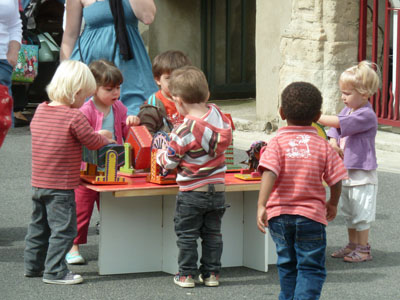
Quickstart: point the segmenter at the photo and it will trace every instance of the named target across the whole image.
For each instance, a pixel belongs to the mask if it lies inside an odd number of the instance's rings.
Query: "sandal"
[[[347,245],[342,248],[338,250],[337,250],[331,254],[331,257],[336,258],[343,258],[348,255],[356,249],[357,245],[353,243],[349,242]]]
[[[351,252],[351,253],[344,257],[344,261],[354,263],[368,261],[372,260],[372,258],[369,244],[366,245],[368,246],[364,246],[358,245],[355,250]]]

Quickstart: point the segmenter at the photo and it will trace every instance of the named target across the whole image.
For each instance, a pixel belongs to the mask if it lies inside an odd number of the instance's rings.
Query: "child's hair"
[[[103,59],[102,59],[91,62],[89,65],[89,67],[96,81],[97,86],[114,87],[123,84],[123,76],[120,70],[116,67],[114,63]]]
[[[173,71],[177,69],[182,67],[191,65],[191,61],[183,52],[175,50],[169,50],[158,55],[154,58],[152,66],[152,70],[154,78],[160,78],[164,74],[169,74]]]
[[[364,96],[370,97],[375,94],[379,86],[379,76],[375,70],[374,67],[378,70],[378,66],[371,62],[365,60],[358,63],[358,65],[349,68],[344,71],[341,75],[339,79],[339,83],[345,86],[350,86],[354,88],[358,93]]]
[[[51,101],[59,102],[68,105],[72,105],[75,101],[75,95],[79,92],[88,97],[94,93],[96,89],[96,82],[88,66],[81,62],[72,60],[65,60],[59,65],[48,86],[47,86],[46,90]]]
[[[287,119],[297,125],[310,125],[316,118],[321,111],[322,101],[322,97],[320,91],[313,85],[309,83],[305,82],[295,82],[290,84],[283,90],[281,98],[281,102],[282,110]]]
[[[169,84],[169,89],[172,96],[179,97],[186,103],[199,103],[207,101],[209,96],[209,90],[207,81],[205,76],[203,72],[199,69],[193,66],[187,66],[174,70],[171,74]]]

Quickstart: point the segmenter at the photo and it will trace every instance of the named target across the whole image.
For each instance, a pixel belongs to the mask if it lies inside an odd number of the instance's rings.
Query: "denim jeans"
[[[198,259],[197,242],[199,236],[202,240],[202,255],[200,261],[200,271],[204,277],[208,277],[211,272],[219,274],[221,266],[221,257],[223,248],[223,244],[221,230],[221,221],[225,211],[225,192],[215,192],[214,185],[209,185],[208,192],[199,192],[193,191],[183,192],[179,192],[177,196],[175,216],[174,220],[175,224],[175,231],[178,238],[177,243],[179,250],[178,258],[179,270],[180,275],[188,276],[189,275],[195,276],[197,273],[197,263]]]
[[[326,278],[325,260],[326,240],[325,226],[322,224],[302,216],[294,215],[282,215],[268,220],[270,234],[275,243],[278,256],[277,264],[281,289],[279,300],[293,299],[298,300],[304,299],[311,300],[319,299],[323,284]]]
[[[25,240],[26,244],[24,254],[25,274],[37,275],[44,271],[43,278],[48,279],[60,279],[65,276],[68,270],[65,260],[65,256],[72,246],[75,237],[77,233],[76,224],[76,214],[74,190],[43,189],[32,187],[33,193],[32,199],[33,201],[33,209],[31,222],[28,227],[28,231]]]

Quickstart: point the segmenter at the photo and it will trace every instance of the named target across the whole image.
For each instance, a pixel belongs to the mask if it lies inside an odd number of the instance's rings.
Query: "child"
[[[114,140],[119,144],[123,144],[123,139],[127,135],[129,127],[134,125],[138,125],[140,121],[137,116],[127,116],[127,109],[119,99],[120,95],[120,86],[123,81],[123,76],[119,69],[111,62],[104,60],[99,60],[91,63],[89,67],[96,81],[96,91],[92,98],[83,105],[80,109],[96,132],[105,129],[111,132]],[[88,229],[95,201],[99,209],[99,193],[80,185],[75,191],[75,195],[77,219],[77,235],[74,241],[73,245],[66,258],[68,264],[82,264],[86,261],[79,252],[79,244],[87,244],[87,239]]]
[[[65,262],[65,255],[71,247],[73,240],[76,235],[76,218],[74,192],[80,181],[80,167],[83,145],[90,149],[98,149],[114,141],[95,132],[79,109],[87,98],[95,91],[96,83],[88,67],[80,62],[67,60],[60,64],[47,88],[48,95],[52,102],[45,102],[39,105],[31,122],[32,146],[32,172],[33,208],[32,219],[28,229],[24,254],[25,277],[39,277],[43,275],[43,282],[54,284],[77,284],[83,281],[82,277],[69,271]]]
[[[295,82],[286,87],[282,94],[281,106],[279,111],[282,119],[287,121],[288,126],[279,129],[276,135],[263,150],[259,164],[259,170],[262,175],[261,186],[258,201],[257,224],[260,231],[264,233],[267,226],[275,243],[278,256],[277,264],[281,290],[279,299],[319,299],[322,287],[326,277],[325,260],[326,238],[325,225],[336,217],[336,209],[341,189],[341,179],[346,176],[346,171],[339,156],[325,139],[321,138],[311,123],[317,121],[321,114],[322,97],[318,89],[309,83],[301,82]],[[322,180],[330,187],[330,200],[326,202],[326,193]]]
[[[159,85],[160,90],[152,95],[141,107],[138,115],[142,125],[146,126],[152,135],[156,132],[162,130],[166,132],[171,132],[172,128],[182,123],[184,118],[179,114],[171,97],[169,86],[169,81],[171,72],[181,67],[191,65],[191,63],[188,57],[180,51],[175,51],[171,50],[160,54],[154,58],[152,69],[155,81]]]
[[[319,120],[321,124],[332,127],[328,132],[331,144],[344,159],[345,166],[348,170],[348,178],[343,180],[340,207],[345,217],[348,230],[348,244],[342,248],[332,253],[331,256],[335,258],[342,258],[347,262],[360,262],[367,261],[372,259],[370,246],[368,242],[369,231],[371,224],[375,219],[377,188],[378,188],[377,167],[375,148],[375,137],[377,133],[377,117],[367,99],[377,92],[379,84],[379,77],[370,62],[362,61],[356,66],[351,67],[342,73],[339,80],[339,84],[342,94],[342,99],[346,107],[336,116],[323,115]]]
[[[232,141],[232,132],[229,119],[213,104],[207,105],[209,94],[207,81],[202,71],[194,67],[187,66],[176,70],[172,72],[169,85],[172,97],[178,111],[184,117],[184,122],[172,131],[168,149],[159,151],[157,158],[157,163],[167,169],[178,168],[177,182],[179,186],[174,222],[179,252],[178,258],[179,272],[174,278],[174,283],[184,288],[195,286],[194,277],[197,273],[197,263],[198,259],[197,246],[197,238],[202,238],[202,253],[199,280],[207,286],[218,286],[221,263],[222,247],[221,220],[225,211],[225,173],[226,169],[224,153]]]

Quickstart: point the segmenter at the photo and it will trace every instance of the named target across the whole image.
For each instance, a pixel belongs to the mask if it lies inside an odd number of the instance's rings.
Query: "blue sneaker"
[[[43,282],[45,283],[52,284],[69,285],[82,283],[83,282],[83,278],[80,275],[72,273],[70,270],[63,278],[59,279],[47,279],[43,278]]]
[[[85,260],[80,254],[78,251],[74,251],[76,252],[68,253],[67,252],[66,258],[66,262],[69,264],[85,264]]]

